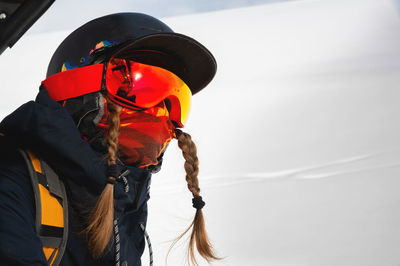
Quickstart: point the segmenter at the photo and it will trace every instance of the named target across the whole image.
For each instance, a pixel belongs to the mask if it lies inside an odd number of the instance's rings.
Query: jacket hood
[[[28,102],[20,107],[4,119],[0,124],[0,132],[4,134],[8,142],[24,149],[29,149],[35,153],[41,158],[46,161],[67,184],[72,194],[73,198],[82,199],[83,195],[91,195],[90,198],[96,198],[101,192],[106,184],[106,170],[107,164],[103,155],[96,152],[92,148],[86,141],[82,139],[74,121],[67,111],[58,103],[50,98],[46,90],[42,89],[38,94],[36,100]],[[117,213],[125,209],[135,201],[135,192],[132,188],[130,193],[124,193],[123,184],[117,183],[114,192],[114,197],[117,202],[116,207]],[[151,175],[147,170],[129,166],[130,173],[127,177],[133,188],[137,182],[142,183],[149,180]],[[128,208],[132,209],[132,205]]]

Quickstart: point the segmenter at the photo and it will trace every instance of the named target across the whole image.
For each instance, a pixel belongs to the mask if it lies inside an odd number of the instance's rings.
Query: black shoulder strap
[[[50,266],[59,266],[66,247],[68,232],[68,205],[66,193],[64,185],[57,175],[46,162],[37,158],[33,153],[29,151],[19,150],[23,157],[27,165],[34,193],[36,210],[36,228],[38,235],[42,242],[43,247],[43,251]]]

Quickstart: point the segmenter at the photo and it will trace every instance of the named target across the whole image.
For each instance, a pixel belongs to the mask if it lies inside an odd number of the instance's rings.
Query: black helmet
[[[138,50],[142,52],[134,56],[136,61],[157,66],[164,68],[172,72],[182,79],[188,86],[194,94],[201,90],[211,81],[215,74],[216,70],[216,62],[214,57],[205,47],[195,40],[187,36],[173,32],[168,26],[159,20],[151,16],[139,13],[119,13],[101,17],[93,20],[80,27],[70,34],[59,46],[53,55],[49,64],[47,72],[47,77],[52,75],[61,71],[63,64],[68,61],[79,67],[99,62],[95,57],[88,61],[84,59],[99,42],[106,41],[117,44],[110,48],[99,49],[94,55],[98,56],[105,53],[120,54],[127,51]]]

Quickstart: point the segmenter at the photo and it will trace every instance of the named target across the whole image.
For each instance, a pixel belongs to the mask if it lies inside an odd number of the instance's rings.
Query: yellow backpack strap
[[[35,200],[36,210],[36,229],[43,246],[43,251],[50,266],[55,266],[59,265],[65,250],[68,236],[68,206],[66,193],[64,185],[57,175],[46,162],[37,158],[31,151],[20,150],[28,167],[29,174],[32,182]]]

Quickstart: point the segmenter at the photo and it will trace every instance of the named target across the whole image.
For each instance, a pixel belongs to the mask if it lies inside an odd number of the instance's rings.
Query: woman
[[[144,249],[146,235],[147,204],[151,174],[160,170],[164,151],[172,138],[176,138],[185,158],[186,181],[193,196],[193,206],[197,209],[194,221],[189,247],[190,260],[195,263],[193,248],[195,244],[200,255],[208,261],[216,259],[204,228],[204,222],[201,209],[204,205],[198,185],[198,162],[195,145],[188,134],[181,131],[188,114],[191,96],[205,87],[215,75],[216,67],[215,59],[204,46],[187,36],[175,33],[165,24],[151,16],[135,13],[119,13],[95,19],[82,26],[69,35],[58,47],[50,62],[46,78],[43,82],[35,102],[28,102],[3,120],[0,126],[2,151],[0,163],[0,261],[5,265],[133,265],[141,265],[140,258]],[[32,176],[38,176],[40,193],[47,193],[63,206],[60,227],[50,224],[57,214],[45,221],[42,214],[38,227],[38,209],[45,211],[48,205],[44,204],[32,190]],[[66,199],[53,193],[50,180],[57,175],[66,189]],[[57,229],[62,236],[55,242]],[[35,157],[41,159],[38,170]]]

